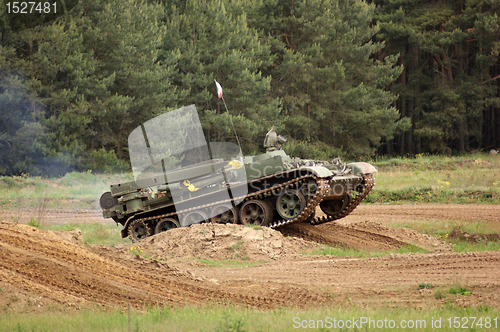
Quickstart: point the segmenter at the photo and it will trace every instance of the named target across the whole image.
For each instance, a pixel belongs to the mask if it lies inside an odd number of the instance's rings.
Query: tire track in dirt
[[[385,257],[356,259],[325,256],[319,258],[315,257],[305,257],[291,261],[270,263],[257,268],[241,270],[237,269],[196,269],[195,273],[200,273],[209,278],[215,278],[225,276],[226,280],[236,282],[262,280],[262,276],[266,276],[264,281],[299,286],[305,286],[313,283],[315,287],[323,287],[334,286],[344,290],[341,292],[351,292],[355,289],[371,289],[375,286],[380,289],[395,287],[415,287],[421,282],[428,282],[434,285],[451,285],[455,284],[476,285],[483,287],[489,287],[499,295],[500,279],[500,251],[488,252],[429,254],[394,254]]]
[[[285,235],[301,237],[305,239],[326,244],[352,247],[357,249],[384,250],[399,248],[405,243],[390,236],[377,233],[366,230],[352,228],[333,222],[315,226],[304,223],[297,223],[281,227],[277,229]]]
[[[52,234],[27,226],[0,222],[0,282],[14,286],[27,292],[39,294],[57,302],[75,305],[94,303],[125,307],[129,301],[134,306],[139,307],[149,304],[166,304],[177,306],[188,304],[198,304],[213,301],[243,304],[265,309],[269,309],[292,305],[302,307],[305,301],[301,298],[283,300],[279,295],[269,291],[261,293],[257,296],[236,290],[228,290],[209,282],[200,283],[187,275],[174,270],[165,265],[152,260],[143,260],[131,263],[121,262],[98,255],[70,242],[64,241]],[[306,302],[321,305],[324,301],[313,301]]]
[[[34,294],[65,305],[86,305],[95,303],[124,308],[129,301],[135,307],[159,303],[175,306],[204,303],[212,301],[238,303],[264,309],[280,308],[284,306],[306,308],[341,304],[346,305],[371,303],[376,307],[388,302],[420,301],[423,294],[416,290],[418,283],[425,282],[437,286],[448,287],[458,284],[472,288],[474,294],[460,299],[465,305],[484,304],[498,307],[500,302],[500,252],[408,254],[393,254],[387,257],[362,259],[289,255],[256,266],[243,268],[214,267],[208,268],[199,262],[183,259],[169,260],[168,265],[147,259],[137,259],[131,255],[109,247],[102,250],[96,247],[87,248],[62,240],[52,233],[19,224],[0,222],[0,286],[4,291],[0,301],[0,307],[4,307],[8,297],[6,291],[19,292],[28,296]],[[412,243],[414,234],[398,234],[396,229],[385,230],[382,224],[393,221],[438,220],[498,222],[500,217],[500,206],[484,205],[430,205],[388,206],[361,205],[350,215],[336,222],[313,226],[301,224],[288,226],[289,234],[327,243],[363,248],[386,250],[398,247],[403,243]],[[52,220],[50,210],[46,219],[49,224],[62,223],[93,222],[97,219],[103,220],[96,211],[77,213],[70,211],[53,213],[57,218]],[[432,290],[426,290],[431,304],[437,301],[432,294]]]
[[[0,264],[2,268],[9,270],[22,277],[26,286],[36,288],[41,285],[46,287],[58,294],[66,294],[76,299],[91,301],[106,302],[115,304],[130,299],[131,303],[138,304],[142,302],[165,302],[175,304],[186,302],[193,302],[204,297],[203,289],[196,289],[192,290],[190,285],[180,285],[167,278],[157,278],[146,273],[129,269],[111,261],[106,260],[75,245],[54,239],[40,231],[35,230],[30,234],[1,227],[1,236],[0,245],[2,249],[0,255]]]
[[[359,222],[369,220],[373,222],[387,223],[394,222],[427,221],[446,221],[469,222],[485,221],[488,222],[500,222],[500,205],[484,204],[439,204],[431,203],[427,204],[408,204],[386,205],[361,204],[348,216],[337,221],[341,223],[348,223]],[[322,216],[325,214],[319,209],[316,210],[317,216]]]

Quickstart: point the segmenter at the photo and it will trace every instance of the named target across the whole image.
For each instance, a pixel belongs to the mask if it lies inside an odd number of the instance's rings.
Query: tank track
[[[131,221],[127,228],[131,227],[133,225],[141,224],[143,223],[147,225],[147,222],[154,220],[160,220],[164,218],[173,217],[179,214],[206,208],[224,203],[228,203],[235,200],[240,200],[244,201],[252,199],[261,199],[271,195],[275,192],[285,189],[290,188],[306,179],[314,179],[317,183],[317,189],[315,194],[308,201],[302,212],[295,218],[287,220],[274,221],[270,224],[265,226],[273,228],[296,222],[301,222],[305,220],[314,212],[316,207],[328,192],[330,180],[326,179],[317,178],[310,174],[309,174],[300,177],[294,178],[286,182],[282,183],[278,186],[274,186],[255,192],[248,196],[246,195],[199,206],[174,212],[148,217],[135,219]],[[130,239],[134,242],[135,240],[132,235],[129,234]],[[275,173],[267,178],[271,178],[277,175]],[[151,234],[151,230],[147,229],[148,234]]]
[[[343,210],[338,213],[334,215],[329,215],[315,218],[309,222],[312,225],[317,225],[328,222],[336,220],[343,218],[351,213],[363,200],[369,193],[373,188],[375,184],[375,180],[372,174],[367,174],[363,176],[363,190],[357,194],[355,198],[351,199],[348,204]]]
[[[293,223],[297,222],[301,222],[307,219],[315,210],[317,206],[328,192],[329,188],[329,181],[325,179],[317,179],[317,188],[316,192],[313,197],[309,200],[304,208],[300,214],[296,218],[274,222],[270,225],[268,227],[274,228]]]
[[[131,222],[128,227],[135,224],[139,224],[143,223],[147,225],[147,221],[158,220],[175,216],[179,214],[206,208],[224,203],[228,203],[235,200],[240,200],[244,201],[252,199],[261,199],[271,195],[277,190],[279,191],[285,189],[290,188],[306,179],[314,179],[317,183],[317,189],[314,195],[307,201],[306,205],[300,214],[296,217],[292,219],[275,221],[266,226],[271,228],[275,228],[293,223],[306,221],[314,212],[316,208],[326,195],[330,187],[330,180],[319,178],[309,174],[292,179],[279,185],[264,189],[251,194],[250,196],[243,196],[208,204],[170,213],[143,218],[136,219]],[[327,222],[345,217],[355,209],[368,194],[374,186],[374,177],[370,174],[363,178],[364,190],[349,202],[348,206],[338,214],[334,215],[320,217],[313,219],[309,222],[312,225],[318,225]],[[148,234],[151,234],[151,230],[147,229]],[[135,241],[131,234],[130,240]],[[274,174],[268,178],[277,175]]]

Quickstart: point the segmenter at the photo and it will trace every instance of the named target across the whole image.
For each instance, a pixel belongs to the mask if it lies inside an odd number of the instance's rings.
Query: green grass
[[[396,158],[373,161],[373,163],[379,170],[376,176],[376,186],[364,201],[366,203],[458,203],[471,203],[500,204],[500,157],[486,154],[474,154],[469,156],[453,157],[431,156],[418,156],[414,158]]]
[[[351,248],[342,247],[336,246],[329,246],[323,245],[321,248],[311,251],[310,255],[326,255],[340,257],[368,258],[373,257],[381,257],[396,253],[402,254],[409,253],[427,253],[430,251],[411,245],[403,245],[398,249],[386,251],[370,251],[358,250]]]
[[[418,288],[418,290],[423,289],[432,289],[433,287],[433,285],[429,283],[419,283]]]
[[[60,230],[65,231],[72,231],[77,229],[81,230],[82,234],[83,243],[93,245],[105,245],[114,246],[119,243],[132,244],[128,238],[122,239],[120,233],[121,228],[113,224],[101,224],[97,223],[79,224],[71,224],[57,225],[53,225],[43,226],[42,229],[56,231]]]
[[[248,225],[245,225],[245,227],[250,227],[256,230],[262,230],[263,228],[262,226],[250,224],[246,224]]]
[[[441,221],[430,219],[432,220],[424,221],[418,220],[406,222],[392,222],[387,224],[388,227],[399,228],[405,227],[413,229],[421,233],[428,234],[434,236],[443,236],[452,232],[453,228],[459,227],[464,232],[471,234],[496,234],[500,233],[500,222],[496,222],[492,221],[488,222],[482,221],[470,222],[448,221]]]
[[[476,167],[485,168],[493,168],[500,163],[500,158],[496,155],[490,155],[486,153],[476,152],[478,153],[464,154],[459,156],[433,155],[419,154],[412,157],[392,157],[394,158],[378,157],[369,161],[381,171],[386,172],[392,172],[404,170],[419,171],[430,171],[453,170],[464,168],[468,169]]]
[[[470,295],[473,293],[468,288],[458,285],[457,285],[448,289],[447,293],[454,295]]]
[[[31,217],[30,221],[26,224],[29,226],[35,227],[37,228],[41,228],[41,224],[35,217]]]
[[[0,176],[0,208],[36,208],[42,199],[47,208],[72,208],[79,209],[83,208],[94,209],[99,209],[99,198],[106,191],[108,191],[111,184],[129,181],[133,180],[131,174],[117,174],[113,175],[99,174],[95,174],[91,172],[73,172],[59,178],[50,178],[23,176],[14,176],[10,177]]]
[[[444,203],[475,203],[500,204],[500,157],[477,153],[458,157],[417,155],[413,158],[379,158],[369,161],[375,165],[379,170],[376,176],[376,186],[364,201],[366,203],[425,203],[429,202]],[[99,209],[98,201],[103,192],[108,191],[111,184],[130,181],[133,179],[130,173],[110,175],[104,174],[95,174],[90,171],[78,173],[72,172],[58,178],[49,178],[24,176],[0,177],[0,208],[33,208],[38,204],[37,200],[44,199],[48,208]]]
[[[471,252],[492,251],[496,251],[500,249],[500,241],[486,242],[472,242],[456,240],[449,241],[451,244],[454,252]]]
[[[236,244],[233,245],[228,249],[232,251],[237,251],[241,250],[243,245],[243,241],[242,240],[238,240]]]
[[[228,305],[207,305],[200,307],[187,306],[179,308],[160,307],[146,308],[140,311],[114,310],[106,311],[102,309],[85,309],[78,311],[56,311],[43,314],[19,313],[0,313],[0,331],[110,331],[176,331],[215,332],[230,331],[234,332],[251,331],[302,331],[301,325],[312,331],[327,331],[334,318],[337,329],[330,329],[337,331],[357,330],[362,331],[381,330],[379,331],[398,330],[398,325],[402,320],[418,322],[418,331],[434,331],[432,321],[441,320],[441,330],[450,330],[448,317],[482,317],[483,327],[474,326],[476,331],[493,331],[498,330],[500,311],[486,306],[459,308],[449,303],[441,308],[429,308],[425,310],[411,309],[404,307],[393,308],[389,304],[378,309],[326,307],[306,310],[287,308],[265,311]],[[357,325],[361,324],[360,317],[366,317],[366,322],[357,329],[340,329],[337,325],[340,320],[344,323],[348,320],[357,320]],[[396,329],[368,327],[368,318],[374,321],[394,321]],[[486,320],[489,325],[484,325]]]
[[[433,220],[427,221],[395,222],[387,224],[388,227],[399,228],[403,227],[413,229],[423,234],[428,234],[446,242],[450,243],[454,252],[469,252],[492,251],[500,250],[500,241],[492,241],[480,240],[477,242],[455,239],[450,239],[449,234],[457,227],[459,227],[461,231],[470,234],[500,234],[500,223],[492,221],[488,222],[481,221],[473,222],[438,221]]]

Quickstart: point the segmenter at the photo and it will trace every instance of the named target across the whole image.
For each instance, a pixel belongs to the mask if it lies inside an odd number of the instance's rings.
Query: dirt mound
[[[189,304],[197,304],[210,301],[229,301],[262,308],[275,308],[285,305],[281,298],[271,295],[262,298],[226,290],[210,284],[200,283],[187,275],[152,259],[144,259],[116,260],[94,253],[79,245],[63,240],[54,233],[40,230],[29,226],[0,221],[0,288],[7,290],[11,297],[1,299],[0,304],[4,307],[10,307],[24,301],[14,300],[24,297],[28,304],[30,297],[36,298],[38,304],[43,305],[54,303],[70,307],[77,307],[96,304],[126,307],[128,303],[139,308],[145,305],[164,304],[178,306]]]
[[[49,233],[53,233],[54,234],[60,238],[69,242],[71,242],[79,244],[83,243],[83,239],[81,230],[77,229],[76,230],[70,231],[61,231],[63,230],[55,231],[49,231]]]
[[[431,209],[424,206],[379,206],[371,205],[354,210],[357,218],[315,226],[298,224],[274,230],[228,225],[215,229],[206,224],[179,230],[185,232],[193,232],[191,242],[187,239],[180,240],[168,250],[158,245],[159,255],[185,255],[222,259],[229,259],[236,256],[269,261],[265,263],[243,267],[239,265],[208,266],[197,261],[183,258],[168,260],[168,264],[147,257],[145,248],[142,255],[132,255],[130,250],[107,246],[93,246],[89,248],[80,244],[77,232],[64,240],[58,235],[20,224],[0,222],[0,310],[22,312],[65,310],[75,307],[100,305],[127,308],[128,303],[136,307],[165,304],[175,306],[219,302],[238,304],[264,309],[293,308],[345,307],[354,306],[380,308],[390,303],[394,306],[408,306],[423,310],[442,306],[449,302],[459,306],[483,305],[498,308],[500,301],[500,251],[471,253],[440,253],[420,254],[393,254],[387,257],[369,258],[342,258],[292,254],[306,250],[311,243],[306,239],[358,248],[391,249],[406,243],[437,248],[435,240],[409,230],[386,228],[382,223],[407,218],[423,220],[434,219],[456,221],[459,213],[461,220],[498,221],[499,206],[455,206],[437,205]],[[457,297],[447,293],[442,300],[417,289],[418,284],[425,282],[444,289],[456,283],[471,288],[472,295]],[[154,248],[152,240],[166,243],[173,233],[168,232],[133,245]],[[47,222],[74,222],[69,211],[66,218],[47,218]],[[204,249],[207,253],[221,252],[220,256],[203,256]],[[300,238],[286,237],[286,230]],[[422,218],[412,215],[419,208]]]
[[[390,228],[381,223],[368,221],[355,223],[346,226],[349,228],[356,230],[387,237],[404,244],[408,244],[432,251],[443,251],[450,252],[453,250],[446,243],[428,235],[422,234],[412,229],[406,228]]]
[[[251,227],[229,224],[199,224],[175,229],[149,237],[122,250],[134,252],[140,250],[144,254],[150,255],[154,258],[166,261],[173,258],[191,258],[221,260],[232,260],[236,259],[252,261],[267,261],[271,259],[276,260],[296,255],[316,246],[320,243],[366,250],[387,250],[396,249],[404,245],[411,245],[432,251],[450,252],[451,248],[443,242],[432,237],[423,235],[413,230],[405,228],[395,229],[390,228],[380,223],[368,221],[346,225],[331,222],[316,226],[303,223],[298,223],[279,228],[276,230],[265,227]]]
[[[452,250],[448,245],[432,237],[423,235],[413,230],[406,228],[394,229],[377,222],[366,221],[345,225],[334,222],[330,222],[316,226],[302,223],[294,224],[280,228],[281,232],[286,235],[302,237],[306,239],[326,244],[366,250],[385,250],[396,249],[406,244],[413,245],[427,250],[448,251]]]
[[[285,238],[281,232],[265,227],[249,227],[241,225],[227,224],[218,224],[204,223],[175,229],[149,237],[131,246],[129,250],[137,247],[156,258],[163,260],[174,258],[190,258],[194,257],[205,259],[224,260],[239,259],[253,261],[257,261],[282,258],[288,255],[298,253],[317,244],[298,238]]]

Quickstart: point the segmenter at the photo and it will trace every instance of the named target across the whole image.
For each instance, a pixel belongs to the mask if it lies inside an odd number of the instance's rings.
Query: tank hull
[[[155,118],[133,131],[129,138],[129,146],[135,181],[111,185],[110,191],[103,194],[100,200],[104,218],[111,218],[123,226],[121,233],[122,237],[128,236],[134,241],[177,227],[182,227],[205,222],[250,224],[275,228],[295,222],[307,222],[315,225],[345,217],[366,197],[374,185],[375,166],[363,162],[343,164],[340,160],[326,161],[308,160],[290,157],[280,147],[286,140],[271,130],[266,137],[265,145],[267,152],[259,155],[243,157],[238,145],[230,143],[206,142],[193,105]],[[315,210],[319,206],[327,216],[315,218]],[[177,119],[183,119],[184,123],[175,127],[171,124]],[[165,134],[165,127],[170,128],[169,135]],[[171,133],[180,129],[176,136]],[[179,136],[187,140],[179,140]]]

